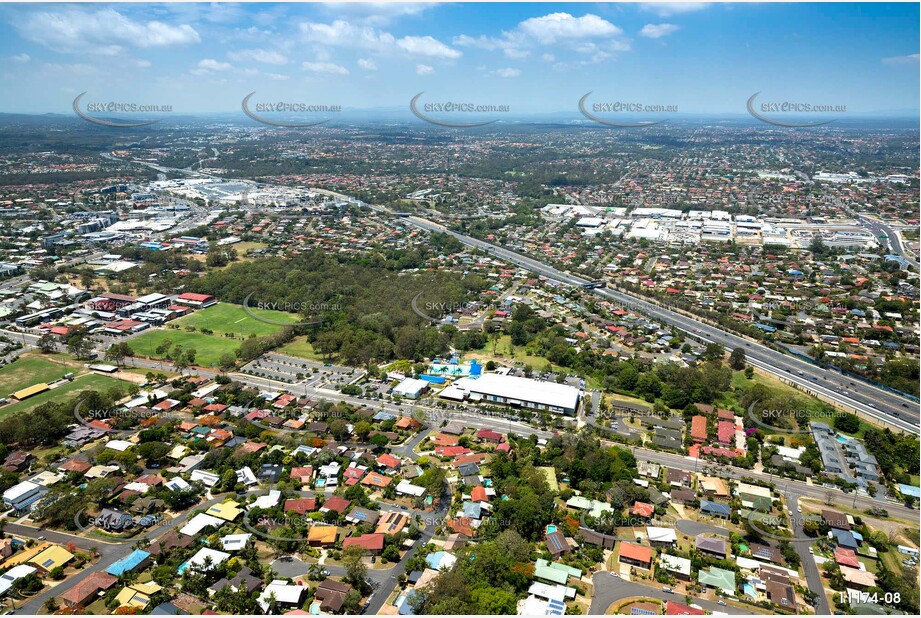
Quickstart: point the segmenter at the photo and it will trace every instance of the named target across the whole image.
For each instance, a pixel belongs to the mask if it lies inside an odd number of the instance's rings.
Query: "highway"
[[[727,351],[743,347],[748,362],[755,367],[775,375],[807,392],[821,396],[837,404],[895,428],[917,435],[921,429],[921,419],[918,403],[886,391],[863,381],[855,380],[769,348],[653,302],[616,290],[603,288],[591,290],[595,294],[667,324],[705,342],[720,343]],[[402,220],[427,231],[448,233],[464,244],[481,250],[552,280],[574,286],[586,284],[589,280],[562,272],[542,262],[504,248],[450,230],[439,224],[412,215]],[[380,212],[388,212],[377,206],[370,206]]]
[[[890,249],[892,254],[903,257],[913,266],[916,271],[919,270],[919,262],[911,254],[907,253],[901,243],[899,234],[891,227],[877,219],[861,215],[856,216],[861,225],[870,231],[882,242],[881,237],[885,235],[888,241]]]

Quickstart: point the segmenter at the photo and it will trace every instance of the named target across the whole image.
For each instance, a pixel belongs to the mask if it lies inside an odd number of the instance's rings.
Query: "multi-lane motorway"
[[[915,434],[919,433],[919,404],[860,380],[849,378],[831,370],[827,370],[726,331],[658,304],[620,291],[609,289],[594,289],[594,293],[687,333],[703,341],[719,343],[726,349],[744,348],[748,362],[757,368],[775,375],[805,390],[892,427]],[[566,273],[537,260],[501,247],[450,230],[439,224],[419,217],[409,216],[402,220],[424,230],[448,233],[466,245],[474,247],[552,280],[579,287],[591,281]],[[387,213],[383,208],[372,206],[377,211]]]
[[[902,245],[899,234],[893,228],[877,219],[858,214],[857,218],[860,223],[874,234],[878,238],[886,237],[892,254],[902,257],[917,270],[919,270],[919,262],[911,254],[907,253]]]

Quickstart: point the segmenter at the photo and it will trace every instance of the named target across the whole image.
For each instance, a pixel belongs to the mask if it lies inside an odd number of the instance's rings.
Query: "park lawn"
[[[63,368],[59,355],[51,355],[44,357],[29,353],[25,353],[16,360],[0,369],[0,396],[5,396],[9,394],[35,384],[51,382],[61,378],[67,373],[77,373],[79,369],[68,366]]]
[[[0,408],[0,417],[25,411],[30,410],[48,401],[59,401],[64,400],[79,392],[94,390],[99,391],[106,391],[114,387],[120,388],[123,394],[127,392],[130,383],[106,376],[94,374],[88,374],[76,377],[71,383],[34,396],[27,399],[2,408]]]
[[[161,357],[155,351],[161,343],[167,339],[172,343],[173,349],[177,345],[181,345],[184,350],[195,349],[196,353],[194,364],[198,366],[205,367],[216,365],[223,354],[235,355],[235,351],[241,346],[240,340],[214,335],[204,335],[200,333],[168,329],[157,329],[148,331],[130,340],[129,344],[136,355],[157,359]],[[164,361],[164,370],[169,370],[172,366],[168,361]]]
[[[766,375],[756,370],[752,380],[748,380],[742,372],[734,372],[731,384],[733,388],[746,388],[756,384],[762,384],[772,389],[808,402],[807,409],[810,413],[810,420],[822,422],[834,428],[834,419],[820,412],[820,406],[829,407],[839,410],[836,406],[798,390],[783,382],[773,375]],[[859,430],[853,434],[847,434],[862,440],[866,429],[877,427],[858,415],[860,422]]]
[[[298,336],[277,350],[276,351],[281,354],[285,354],[299,358],[325,363],[329,361],[320,353],[314,350],[312,344],[308,341],[306,336]]]
[[[496,343],[496,355],[492,355],[493,343],[490,339],[481,349],[464,352],[463,356],[465,360],[475,359],[484,364],[491,360],[501,364],[511,364],[518,362],[529,366],[536,372],[540,372],[549,366],[553,372],[570,372],[566,368],[552,363],[547,359],[540,356],[530,355],[524,346],[514,346],[514,353],[512,353],[511,337],[503,334]],[[587,389],[598,389],[600,385],[590,377],[585,379]]]
[[[170,323],[183,331],[188,327],[194,327],[199,330],[208,329],[220,335],[229,334],[239,338],[245,338],[251,335],[262,336],[272,335],[280,331],[284,326],[261,321],[253,317],[240,305],[224,303],[219,304],[200,310]],[[250,312],[254,315],[278,322],[290,324],[297,322],[300,318],[295,314],[282,311],[278,311],[250,308]]]

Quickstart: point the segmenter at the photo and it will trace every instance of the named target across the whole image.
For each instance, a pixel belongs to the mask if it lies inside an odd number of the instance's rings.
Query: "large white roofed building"
[[[542,410],[567,415],[575,415],[578,408],[581,393],[579,389],[566,385],[519,377],[494,374],[484,374],[477,378],[464,378],[457,381],[453,386],[466,392],[468,400],[513,406],[533,410]]]

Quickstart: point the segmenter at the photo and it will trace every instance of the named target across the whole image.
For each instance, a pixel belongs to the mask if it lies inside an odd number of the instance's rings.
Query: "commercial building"
[[[450,388],[454,397],[474,401],[480,401],[537,411],[546,411],[571,416],[577,413],[582,391],[572,386],[519,377],[495,374],[485,374],[477,378],[461,378]]]

